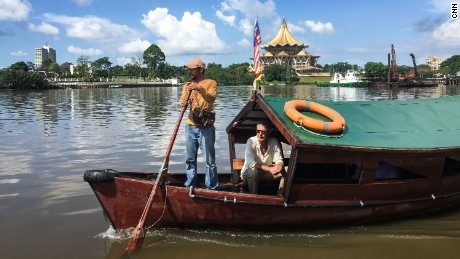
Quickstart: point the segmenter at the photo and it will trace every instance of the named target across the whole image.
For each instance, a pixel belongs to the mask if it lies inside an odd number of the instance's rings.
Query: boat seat
[[[234,187],[239,187],[240,191],[245,190],[247,191],[247,183],[241,179],[241,171],[243,167],[245,160],[241,158],[236,158],[232,160],[232,165],[234,173],[232,177],[231,181]],[[274,181],[276,182],[259,182],[259,194],[276,194],[279,185],[279,181]],[[284,158],[284,164],[286,165],[288,161],[288,159]],[[287,173],[287,166],[285,166],[285,170]],[[237,178],[238,179],[233,179],[233,178]]]

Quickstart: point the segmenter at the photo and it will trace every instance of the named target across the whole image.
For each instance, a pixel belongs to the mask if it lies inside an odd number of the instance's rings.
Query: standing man
[[[194,58],[185,67],[187,66],[191,82],[185,83],[180,100],[181,107],[184,107],[187,103],[186,101],[187,91],[192,90],[188,103],[190,104],[190,111],[186,125],[185,131],[186,153],[186,168],[187,180],[184,185],[188,187],[197,185],[197,157],[199,146],[205,159],[206,167],[205,184],[207,189],[216,189],[218,185],[217,167],[215,161],[215,129],[214,125],[215,115],[213,105],[216,98],[217,90],[217,85],[216,81],[205,78],[204,74],[206,66],[204,62],[198,58]]]
[[[256,132],[256,136],[249,138],[246,144],[245,155],[245,162],[242,169],[242,178],[248,185],[249,192],[253,194],[257,194],[258,186],[258,182],[273,182],[280,180],[278,191],[278,195],[282,195],[284,180],[282,173],[284,169],[284,165],[282,153],[279,141],[277,139],[270,137],[272,129],[268,120],[264,119],[257,123]]]

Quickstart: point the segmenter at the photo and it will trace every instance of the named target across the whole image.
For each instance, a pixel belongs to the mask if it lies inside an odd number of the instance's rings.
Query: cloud
[[[440,41],[446,43],[460,43],[460,20],[456,19],[458,20],[451,20],[441,25],[433,30],[432,35],[433,40],[438,41]]]
[[[235,25],[236,16],[232,15],[227,15],[229,16],[224,15],[219,9],[217,12],[216,10],[216,15],[219,20],[221,20],[226,24],[230,26],[234,27]]]
[[[239,28],[242,30],[245,35],[250,36],[252,37],[254,33],[254,26],[249,19],[242,19],[239,23]]]
[[[151,44],[149,41],[145,40],[141,40],[138,38],[136,39],[135,39],[122,45],[118,50],[121,52],[126,53],[131,53],[144,52]]]
[[[9,20],[18,22],[22,21],[27,20],[28,16],[32,9],[32,5],[26,0],[0,0],[0,21],[3,20],[7,21]]]
[[[266,2],[262,2],[258,0],[226,0],[221,2],[221,12],[241,12],[245,18],[252,18],[256,17],[261,18],[269,18],[277,16],[276,13],[276,3],[272,0],[267,0]]]
[[[18,57],[27,56],[27,53],[23,51],[19,50],[21,51],[15,51],[9,53],[11,54],[9,55]]]
[[[451,3],[455,3],[456,1],[458,4],[458,1],[446,0],[431,0],[431,4],[430,2],[431,7],[429,10],[433,12],[440,13],[450,13]]]
[[[426,17],[415,23],[415,30],[421,32],[431,32],[437,27],[441,25],[445,20],[443,17],[439,16],[437,17]]]
[[[5,36],[13,36],[15,35],[14,31],[10,29],[7,29],[3,31],[1,29],[0,32],[0,37]]]
[[[245,48],[248,48],[253,46],[253,43],[248,40],[244,38],[237,42],[238,46]]]
[[[181,20],[169,14],[167,8],[156,8],[155,10],[149,11],[147,15],[143,15],[141,23],[159,38],[157,42],[159,46],[166,55],[195,54],[221,54],[228,51],[228,47],[217,35],[215,24],[204,20],[199,12],[189,13],[191,12],[185,12]]]
[[[73,2],[74,2],[79,6],[87,6],[91,5],[91,4],[93,0],[73,0]]]
[[[125,65],[131,62],[131,58],[121,57],[116,59],[117,60],[117,64],[122,66],[126,66]]]
[[[84,49],[81,48],[71,45],[67,47],[67,51],[68,51],[71,53],[79,55],[91,56],[96,55],[101,55],[105,52],[101,51],[103,50],[97,49],[92,48]]]
[[[29,31],[36,32],[46,34],[55,35],[59,34],[59,29],[56,27],[55,27],[48,23],[44,22],[43,22],[39,25],[35,25],[31,23],[29,23],[28,28]]]
[[[109,41],[122,39],[123,38],[136,35],[136,32],[125,25],[116,24],[111,22],[107,19],[101,18],[94,16],[89,16],[77,17],[62,15],[58,15],[50,13],[45,13],[44,16],[48,21],[62,24],[66,26],[66,35],[69,37],[85,39],[105,39]]]
[[[306,22],[305,20],[305,25],[309,28],[310,28],[312,32],[322,33],[324,32],[328,33],[332,33],[334,31],[332,23],[328,22],[327,23],[317,22],[309,20],[307,20]]]
[[[288,28],[291,33],[305,33],[306,31],[304,27],[296,25],[291,23],[287,23]]]

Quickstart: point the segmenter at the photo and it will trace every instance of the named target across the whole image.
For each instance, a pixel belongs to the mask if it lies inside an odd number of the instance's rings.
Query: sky
[[[305,51],[312,55],[320,56],[317,63],[323,65],[344,62],[361,66],[368,62],[380,62],[387,64],[387,56],[394,43],[397,64],[412,66],[412,60],[409,54],[414,53],[418,64],[424,64],[427,56],[440,55],[444,60],[454,55],[460,55],[460,19],[451,18],[451,3],[460,2],[456,0],[313,0],[128,0],[0,0],[0,69],[20,61],[34,63],[34,49],[47,45],[56,50],[58,64],[69,62],[75,64],[79,57],[88,56],[91,61],[107,56],[114,65],[125,65],[152,44],[158,45],[164,53],[169,65],[182,66],[192,58],[199,57],[207,63],[215,63],[224,66],[251,61],[254,23],[258,20],[263,45],[270,42],[276,35],[284,18],[292,35],[298,40],[309,46]]]

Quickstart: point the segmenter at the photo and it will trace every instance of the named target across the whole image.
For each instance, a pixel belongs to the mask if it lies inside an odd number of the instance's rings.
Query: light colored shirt
[[[245,153],[245,161],[241,172],[245,172],[249,168],[255,169],[256,164],[263,165],[267,165],[282,163],[283,159],[281,150],[280,145],[278,140],[274,138],[269,138],[268,143],[268,148],[266,153],[262,154],[259,142],[256,136],[252,136],[254,137],[249,138],[246,144]],[[240,175],[243,176],[243,174]]]

